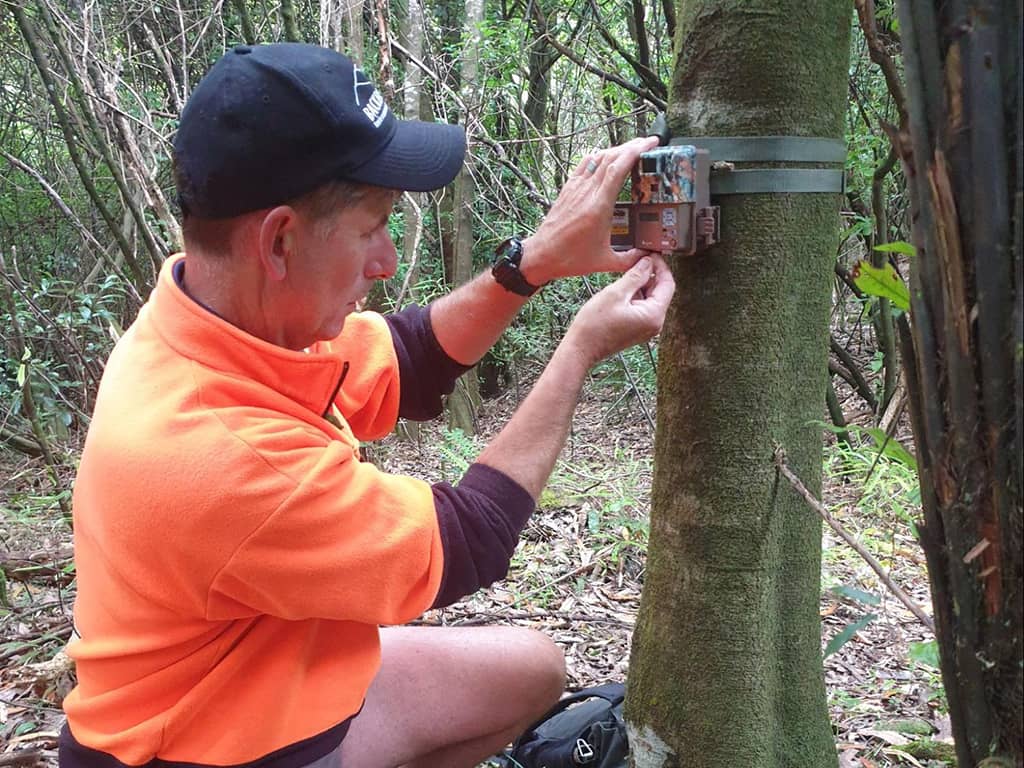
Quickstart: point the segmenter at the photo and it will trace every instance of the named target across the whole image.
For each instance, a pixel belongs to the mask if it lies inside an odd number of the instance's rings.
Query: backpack
[[[623,683],[608,683],[582,690],[561,700],[542,718],[517,739],[510,750],[497,759],[499,768],[625,768],[628,748],[626,731],[622,713],[625,690]]]

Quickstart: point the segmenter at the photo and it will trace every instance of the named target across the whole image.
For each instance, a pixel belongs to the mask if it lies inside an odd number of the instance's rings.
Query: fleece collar
[[[165,341],[179,354],[212,369],[260,383],[278,392],[306,408],[320,415],[328,412],[343,378],[346,364],[338,355],[310,350],[296,351],[277,346],[249,334],[224,320],[186,294],[174,278],[175,266],[185,260],[185,254],[176,254],[165,261],[146,309],[155,327]]]

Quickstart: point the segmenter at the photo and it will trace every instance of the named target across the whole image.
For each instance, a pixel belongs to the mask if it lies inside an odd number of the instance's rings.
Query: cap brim
[[[363,165],[345,174],[347,179],[377,186],[408,191],[425,192],[440,189],[453,181],[463,165],[466,147],[465,133],[462,127],[450,124],[399,120],[391,140],[380,152]]]

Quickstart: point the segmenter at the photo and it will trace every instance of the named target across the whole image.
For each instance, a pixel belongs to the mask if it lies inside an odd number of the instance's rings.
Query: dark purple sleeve
[[[456,488],[444,483],[434,484],[433,491],[444,555],[444,565],[441,586],[432,608],[440,608],[451,604],[481,588],[505,577],[522,528],[535,508],[534,500],[527,491],[505,474],[486,465],[476,463],[471,465]]]
[[[385,317],[391,333],[399,364],[400,390],[399,417],[420,421],[436,417],[442,410],[442,397],[453,392],[456,379],[472,367],[463,365],[451,359],[440,346],[433,332],[428,307],[422,307],[414,304],[398,312]]]

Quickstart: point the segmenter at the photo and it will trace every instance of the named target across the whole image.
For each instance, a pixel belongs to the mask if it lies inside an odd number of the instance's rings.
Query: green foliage
[[[935,670],[939,669],[939,660],[938,645],[936,640],[933,639],[929,641],[917,642],[910,642],[908,650],[908,654],[911,660],[920,665],[929,667]]]
[[[836,652],[854,637],[856,633],[865,627],[877,618],[876,614],[869,613],[862,617],[854,623],[848,625],[840,632],[830,640],[823,652],[823,657],[827,657]]]
[[[863,603],[869,606],[878,606],[881,602],[881,598],[877,595],[846,585],[838,585],[831,588],[832,592],[837,595]]]
[[[848,446],[838,442],[831,446],[826,456],[825,472],[839,479],[846,479],[860,483],[861,491],[859,505],[860,509],[892,510],[902,522],[914,527],[920,514],[920,487],[916,468],[908,462],[879,455],[877,445],[873,439]]]
[[[887,263],[881,268],[875,268],[869,261],[861,260],[856,263],[851,271],[851,276],[858,288],[866,294],[889,299],[895,307],[903,311],[908,311],[910,307],[910,297],[909,290],[897,270],[891,264]]]
[[[97,370],[110,351],[113,336],[120,333],[125,296],[124,285],[117,276],[109,275],[92,285],[85,287],[73,281],[42,275],[29,296],[14,295],[18,324],[26,335],[26,347],[19,350],[10,345],[0,363],[0,399],[10,404],[10,414],[22,414],[22,387],[27,375],[37,410],[51,438],[64,439],[73,425],[86,419],[85,407],[91,394],[84,387],[95,384],[84,366]],[[0,307],[0,322],[6,327],[14,326],[8,310]]]
[[[917,465],[916,458],[897,441],[886,434],[882,429],[875,427],[867,427],[851,424],[844,427],[840,427],[822,422],[815,422],[815,424],[827,430],[837,434],[843,432],[867,435],[882,456],[895,462],[910,470],[916,481],[917,471]],[[872,465],[877,464],[877,453],[876,458],[872,460]]]
[[[443,465],[447,468],[445,474],[451,482],[456,482],[466,471],[475,460],[481,449],[481,445],[472,437],[465,434],[461,428],[447,428],[443,429],[443,441],[435,446],[442,458]]]
[[[903,241],[895,241],[874,246],[874,250],[885,253],[896,253],[911,257],[916,255],[916,249],[910,243]]]

